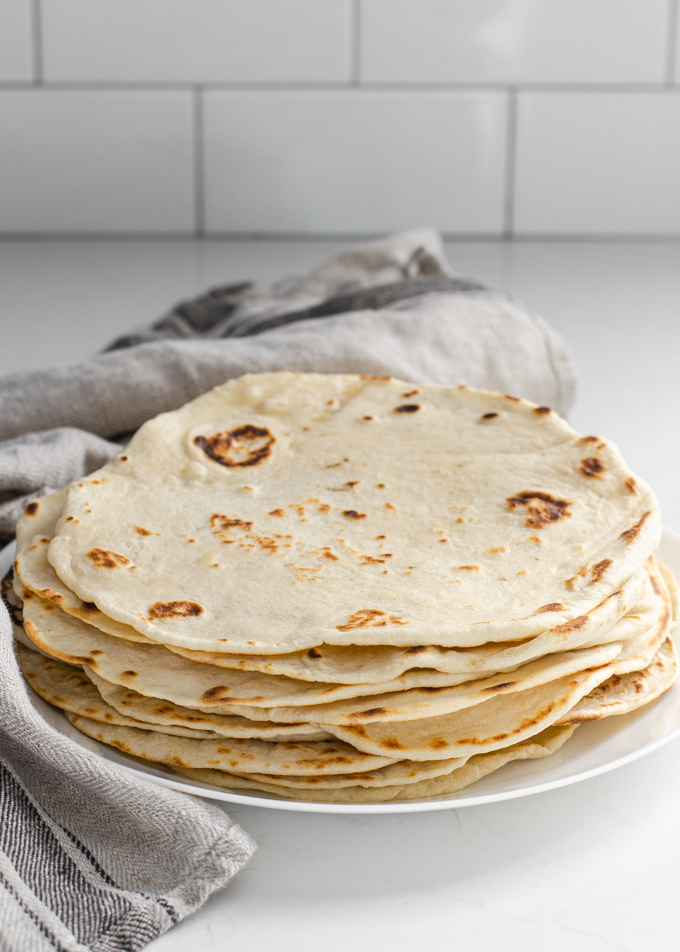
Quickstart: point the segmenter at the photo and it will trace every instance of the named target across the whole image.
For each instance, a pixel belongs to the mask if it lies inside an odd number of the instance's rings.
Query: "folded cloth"
[[[0,538],[8,539],[28,497],[46,492],[99,467],[120,448],[115,442],[158,413],[176,408],[227,379],[246,373],[281,370],[392,375],[417,383],[457,383],[508,392],[567,413],[574,399],[575,377],[565,344],[547,325],[505,294],[489,290],[477,282],[453,277],[438,234],[430,229],[418,229],[366,244],[338,256],[303,277],[283,280],[268,288],[248,282],[216,289],[193,301],[182,303],[150,327],[119,338],[101,355],[73,366],[9,375],[0,380],[0,492]]]
[[[251,839],[217,807],[138,779],[49,727],[30,702],[12,647],[12,628],[7,610],[0,604],[0,867],[0,950],[10,952],[134,952],[196,910],[214,890],[222,887],[244,865],[255,849]]]

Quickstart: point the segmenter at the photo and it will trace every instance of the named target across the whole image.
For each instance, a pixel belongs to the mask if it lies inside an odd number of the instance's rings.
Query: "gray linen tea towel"
[[[423,228],[361,246],[337,257],[301,278],[287,279],[267,288],[248,282],[217,289],[196,300],[181,304],[155,324],[115,340],[103,355],[70,367],[10,375],[0,380],[0,512],[0,537],[11,538],[15,521],[29,498],[59,487],[101,466],[142,422],[163,411],[172,410],[227,379],[246,373],[282,370],[393,375],[413,382],[456,383],[515,393],[566,414],[574,397],[574,375],[564,343],[548,326],[505,295],[451,275],[437,232]],[[0,949],[15,952],[136,950],[196,909],[246,862],[255,846],[218,808],[137,779],[50,728],[32,706],[13,655],[11,623],[0,604]]]

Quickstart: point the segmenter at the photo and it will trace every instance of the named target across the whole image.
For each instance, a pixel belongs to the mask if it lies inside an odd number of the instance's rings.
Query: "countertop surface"
[[[227,889],[212,897],[199,913],[149,945],[152,952],[237,949],[241,952],[337,952],[348,949],[397,952],[426,947],[508,950],[677,952],[680,942],[680,913],[674,899],[680,858],[680,740],[641,760],[595,779],[536,796],[489,805],[421,814],[376,816],[312,815],[229,805],[228,813],[259,842],[257,854]],[[446,250],[454,270],[512,294],[560,331],[571,347],[581,386],[571,423],[582,432],[603,434],[616,441],[630,465],[656,488],[668,527],[680,531],[680,378],[676,348],[680,348],[680,242],[450,242]],[[253,277],[265,281],[306,270],[348,246],[347,242],[38,241],[0,242],[1,329],[0,374],[83,359],[117,335],[161,315],[173,303],[219,283]]]

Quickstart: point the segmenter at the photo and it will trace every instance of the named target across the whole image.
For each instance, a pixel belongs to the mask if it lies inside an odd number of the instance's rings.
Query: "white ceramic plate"
[[[217,800],[288,811],[354,814],[406,813],[458,808],[531,795],[577,782],[617,768],[652,752],[680,735],[680,680],[664,696],[638,711],[581,726],[562,748],[545,760],[513,762],[454,795],[417,801],[351,805],[289,801],[261,795],[234,793],[177,777],[168,768],[147,764],[83,735],[68,722],[60,710],[54,708],[30,691],[35,707],[50,725],[82,746],[117,764],[130,773],[163,786]],[[660,560],[668,564],[680,579],[680,536],[666,530],[658,553]],[[13,559],[15,548],[13,544],[0,551],[0,577],[4,576]],[[676,644],[680,649],[680,642],[676,635]]]

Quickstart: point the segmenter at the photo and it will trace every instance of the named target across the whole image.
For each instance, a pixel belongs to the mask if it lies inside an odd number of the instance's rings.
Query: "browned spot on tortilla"
[[[81,602],[81,610],[89,614],[99,613],[100,611],[94,602]]]
[[[579,467],[582,474],[587,477],[596,478],[600,478],[605,469],[600,460],[594,457],[587,457],[582,459]]]
[[[372,380],[384,382],[390,381],[392,379],[390,376],[386,376],[366,374],[360,375],[360,379],[365,380]]]
[[[65,600],[62,595],[48,588],[38,591],[42,596],[53,601],[58,604],[63,605]]]
[[[403,398],[407,399],[416,395],[420,392],[417,388],[413,390],[409,391],[402,394],[402,398]]]
[[[410,414],[419,411],[421,405],[415,404],[406,404],[394,408],[393,412],[400,414],[405,413]]]
[[[565,623],[554,627],[552,631],[559,634],[568,633],[583,627],[589,622],[589,615],[581,615],[583,616],[578,616],[571,620]]]
[[[131,678],[139,676],[137,672],[133,670],[127,670],[123,672],[122,671],[121,677],[127,677]]]
[[[402,744],[395,738],[386,738],[380,742],[380,746],[387,749],[394,750],[404,749]]]
[[[533,535],[529,537],[528,537],[527,541],[532,543],[536,545],[538,545],[542,544],[542,541],[539,536]]]
[[[414,646],[406,650],[403,654],[410,656],[419,654],[427,650],[426,646],[421,645],[419,646]]]
[[[230,691],[229,687],[224,685],[218,685],[206,690],[200,699],[209,701],[221,698]]]
[[[409,623],[394,615],[388,615],[387,612],[375,609],[362,609],[350,615],[347,622],[343,625],[335,626],[337,630],[345,631],[369,627],[385,627],[391,624],[398,625],[405,625]]]
[[[594,565],[590,571],[591,577],[590,586],[600,581],[606,571],[612,563],[612,559],[604,559]]]
[[[449,742],[443,738],[436,738],[429,742],[428,746],[434,750],[440,750],[445,749],[450,746]]]
[[[377,486],[377,488],[383,489],[387,487],[386,486],[384,483],[378,483]]]
[[[372,421],[373,419],[373,417],[369,415],[362,416],[364,421]]]
[[[119,461],[123,462],[127,462],[129,459],[130,458],[126,455],[122,455],[124,456],[119,457]]]
[[[513,396],[508,394],[503,394],[504,397],[509,400],[513,402],[520,402],[519,398]]]
[[[329,548],[325,548],[322,550],[321,557],[331,561],[338,561],[339,557],[334,554]]]
[[[578,442],[582,445],[586,445],[600,442],[600,437],[592,435],[588,436],[583,436]]]
[[[271,553],[275,553],[278,551],[279,547],[278,543],[272,538],[262,536],[264,537],[258,537],[254,540],[262,549]]]
[[[637,492],[637,485],[635,479],[631,477],[624,481],[624,485],[629,492],[633,494]]]
[[[651,515],[651,511],[647,511],[636,524],[629,529],[622,532],[620,537],[626,541],[626,544],[630,544],[637,536],[641,530],[645,522]]]
[[[204,611],[203,607],[198,603],[186,600],[177,600],[179,601],[161,602],[155,602],[149,609],[149,614],[151,618],[165,618],[196,617],[201,615]]]
[[[308,657],[314,660],[317,660],[322,658],[322,656],[316,649],[312,648],[307,653]]]
[[[327,504],[323,503],[323,504],[318,505],[318,511],[322,513],[322,514],[326,514],[331,510],[331,506]]]
[[[544,406],[539,406],[535,408],[534,407],[533,412],[538,415],[546,415],[552,412],[551,408]]]
[[[279,517],[284,517],[285,515],[285,510],[280,508],[278,508],[273,510],[268,513],[270,516]]]
[[[385,559],[378,558],[371,556],[365,555],[361,557],[362,559],[362,565],[370,565],[385,564]]]
[[[346,518],[356,520],[367,518],[367,514],[358,512],[355,510],[350,509],[342,512],[342,515]]]
[[[497,693],[502,691],[512,686],[518,682],[504,682],[485,688],[482,693]]]
[[[36,514],[39,508],[39,504],[37,501],[33,501],[28,503],[24,511],[27,516],[32,516]]]
[[[505,547],[501,546],[497,547],[495,547],[488,550],[489,554],[494,554],[501,553],[506,551]]]
[[[575,584],[577,579],[577,577],[576,576],[566,580],[565,579],[565,583],[570,590],[573,590]]]
[[[246,424],[229,431],[224,431],[208,436],[197,436],[193,441],[210,459],[223,466],[230,468],[240,468],[258,465],[270,456],[276,439],[267,428],[255,426],[251,424]]]
[[[87,557],[97,566],[112,569],[132,564],[128,558],[112,551],[99,548],[94,548],[87,553]]]
[[[239,518],[232,518],[225,515],[215,513],[210,516],[210,525],[213,532],[220,532],[235,528],[241,529],[246,532],[250,531],[253,525],[252,521],[243,520]]]
[[[462,565],[457,567],[457,570],[472,571],[480,570],[478,569],[481,568],[477,565]]]
[[[508,508],[526,507],[526,513],[525,526],[532,528],[540,528],[560,520],[560,519],[572,516],[568,509],[571,503],[563,500],[556,499],[549,494],[539,491],[524,491],[506,499]]]
[[[137,533],[142,536],[150,536],[154,534],[151,531],[137,525],[134,525],[134,528]]]
[[[539,608],[534,614],[556,611],[561,611],[565,610],[564,607],[561,603],[547,603]]]
[[[480,419],[483,420],[488,420],[496,418],[499,416],[499,412],[490,412],[482,415]]]
[[[396,507],[392,504],[388,502],[384,504],[384,508],[392,510],[396,510]]]

